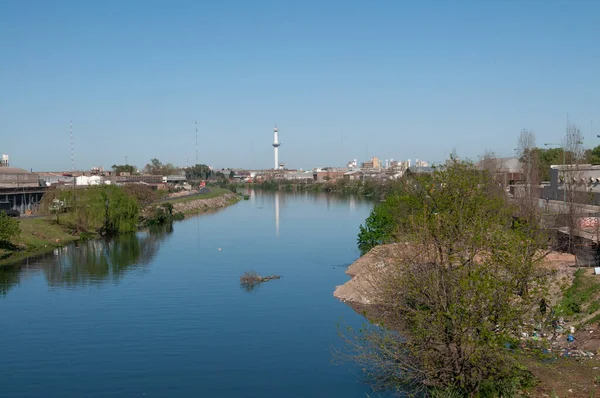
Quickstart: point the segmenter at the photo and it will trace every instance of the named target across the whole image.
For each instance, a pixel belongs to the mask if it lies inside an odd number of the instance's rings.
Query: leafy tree
[[[585,154],[586,160],[586,162],[591,164],[594,165],[599,165],[600,163],[600,145],[599,145],[590,150],[586,150]]]
[[[150,163],[145,166],[145,172],[149,174],[156,175],[160,175],[164,176],[174,174],[177,170],[175,166],[170,163],[164,165],[158,158],[152,158]]]
[[[64,217],[74,224],[75,228],[81,232],[98,232],[105,235],[112,235],[136,231],[138,226],[139,206],[135,197],[128,195],[123,188],[112,185],[105,185],[101,186],[94,186],[76,190],[65,190],[59,193],[59,199],[70,209],[70,213]]]
[[[137,171],[136,167],[132,165],[112,165],[112,169],[117,173],[122,173],[126,172],[132,174],[136,173]]]
[[[213,172],[210,167],[204,164],[196,164],[195,166],[189,167],[185,169],[186,177],[189,180],[206,180],[212,178]]]
[[[372,214],[382,213],[381,224],[391,223],[387,230],[395,229],[399,240],[406,244],[395,246],[395,264],[373,272],[374,297],[372,301],[383,314],[379,323],[387,327],[368,327],[359,331],[350,330],[345,336],[352,345],[352,358],[359,361],[377,386],[398,389],[421,387],[431,392],[436,390],[453,393],[457,396],[474,396],[483,391],[496,391],[495,396],[511,396],[511,382],[518,384],[526,377],[505,346],[516,340],[530,314],[533,304],[538,303],[543,284],[536,274],[543,238],[538,222],[515,223],[513,217],[514,210],[507,202],[504,194],[488,173],[476,170],[473,165],[454,161],[450,166],[435,171],[429,180],[416,178],[404,194],[407,198],[386,201],[390,209],[380,208]],[[403,207],[408,201],[410,211]]]
[[[12,239],[17,238],[20,234],[19,221],[16,219],[7,215],[5,212],[0,211],[0,242],[5,243],[9,243]]]
[[[235,173],[232,169],[229,174],[229,178],[232,179],[235,177]]]
[[[382,202],[376,205],[365,221],[365,224],[359,227],[358,246],[363,255],[377,245],[393,242],[405,229],[410,218],[414,213],[422,209],[422,202],[418,201],[416,195],[407,193],[390,195]]]

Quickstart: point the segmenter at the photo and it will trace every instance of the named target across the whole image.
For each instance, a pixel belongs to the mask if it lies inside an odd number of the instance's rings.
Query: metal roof
[[[34,174],[24,169],[11,167],[0,167],[0,174]]]

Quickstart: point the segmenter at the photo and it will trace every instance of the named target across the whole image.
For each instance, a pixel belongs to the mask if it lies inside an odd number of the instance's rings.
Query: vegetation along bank
[[[336,289],[334,295],[367,316],[371,324],[359,330],[348,328],[340,332],[348,346],[338,354],[341,358],[358,362],[374,389],[392,390],[402,396],[407,393],[438,397],[516,397],[520,396],[577,397],[598,396],[597,385],[600,380],[600,365],[595,359],[600,349],[600,282],[590,269],[576,269],[574,255],[556,252],[555,242],[547,229],[543,229],[538,197],[525,195],[520,201],[510,201],[488,171],[475,168],[471,163],[455,161],[428,174],[407,176],[384,201],[376,206],[360,228],[358,246],[364,255],[346,271],[353,279]]]
[[[13,218],[0,211],[0,267],[18,263],[29,257],[39,255],[75,241],[135,232],[139,229],[153,225],[164,225],[191,215],[222,208],[240,201],[240,196],[228,190],[217,188],[204,189],[202,192],[194,191],[188,194],[176,194],[172,196],[160,193],[142,185],[133,184],[120,187],[111,185],[96,186],[74,189],[58,189],[47,192],[43,200],[41,214],[34,217]]]

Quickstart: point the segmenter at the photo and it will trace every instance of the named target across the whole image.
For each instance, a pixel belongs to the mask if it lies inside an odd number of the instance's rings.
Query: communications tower
[[[272,145],[274,148],[274,168],[275,170],[279,169],[279,165],[278,150],[279,146],[281,145],[278,140],[278,129],[276,125],[273,130],[274,132],[274,141]]]

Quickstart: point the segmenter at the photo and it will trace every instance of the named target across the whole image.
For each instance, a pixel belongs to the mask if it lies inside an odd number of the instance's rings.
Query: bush
[[[183,213],[179,212],[173,212],[174,208],[172,203],[168,202],[154,208],[154,212],[150,217],[145,220],[145,226],[162,225],[166,225],[171,223],[175,221],[183,220],[185,217]]]
[[[11,217],[4,212],[0,211],[0,241],[5,243],[9,242],[13,239],[17,238],[20,234],[19,222],[16,218]]]

